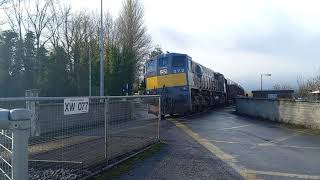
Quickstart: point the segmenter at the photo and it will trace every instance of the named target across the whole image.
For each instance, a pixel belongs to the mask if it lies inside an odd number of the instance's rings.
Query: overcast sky
[[[296,87],[297,76],[308,78],[316,74],[320,66],[319,56],[320,52],[320,1],[284,0],[235,0],[231,1],[225,0],[221,1],[207,0],[142,0],[145,10],[145,17],[147,28],[155,44],[159,44],[165,51],[173,52],[186,53],[196,61],[214,70],[222,73],[227,77],[241,84],[249,90],[260,88],[260,73],[272,73],[271,77],[264,77],[264,87],[271,88],[274,83],[288,83]],[[100,0],[69,0],[72,4],[73,9],[100,10]],[[104,0],[104,9],[110,11],[115,17],[122,5],[122,0]]]

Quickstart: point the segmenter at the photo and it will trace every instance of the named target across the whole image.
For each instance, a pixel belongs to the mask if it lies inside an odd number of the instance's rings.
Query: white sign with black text
[[[89,111],[89,98],[66,98],[68,99],[64,99],[64,115],[68,115],[84,113],[88,113]]]

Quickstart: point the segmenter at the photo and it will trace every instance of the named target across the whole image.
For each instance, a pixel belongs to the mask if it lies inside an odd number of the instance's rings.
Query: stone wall
[[[243,98],[238,98],[236,102],[236,107],[237,113],[252,116],[270,120],[272,121],[289,123],[290,124],[303,125],[303,126],[315,129],[320,129],[320,102],[308,102],[304,101],[284,100],[280,99],[280,100],[265,99]]]

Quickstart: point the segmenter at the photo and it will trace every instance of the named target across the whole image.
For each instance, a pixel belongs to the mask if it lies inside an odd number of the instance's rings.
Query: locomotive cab
[[[146,90],[147,94],[157,94],[161,95],[161,101],[163,114],[181,114],[190,108],[190,97],[189,93],[187,72],[188,70],[188,59],[191,58],[184,54],[172,53],[167,54],[162,54],[146,62],[146,70],[145,74],[146,80]]]

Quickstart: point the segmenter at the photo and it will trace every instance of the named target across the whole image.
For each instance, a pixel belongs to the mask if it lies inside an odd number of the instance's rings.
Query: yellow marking
[[[147,89],[148,90],[156,89],[161,88],[165,85],[165,87],[183,86],[187,85],[187,81],[186,74],[184,73],[180,73],[176,74],[169,74],[167,75],[150,77],[146,79]]]
[[[251,126],[251,124],[247,124],[249,125],[245,125],[233,127],[218,129],[221,130],[227,130],[240,128],[245,127]]]
[[[286,173],[278,172],[264,171],[248,170],[246,171],[250,174],[251,173],[261,175],[278,176],[294,178],[307,179],[320,180],[320,176],[314,175],[298,174]]]
[[[219,158],[223,160],[234,160],[234,157],[222,151],[217,147],[212,144],[206,139],[202,138],[196,133],[195,133],[189,128],[183,124],[179,122],[175,121],[171,121],[174,122],[176,126],[180,128],[186,133],[194,139],[200,144],[202,145],[212,153],[218,157]]]
[[[222,151],[217,147],[210,143],[209,140],[200,137],[197,133],[193,132],[190,128],[183,124],[174,120],[169,120],[172,122],[178,127],[200,144],[203,146],[213,154],[228,164],[241,175],[244,179],[249,180],[261,180],[256,178],[257,175],[262,175],[275,176],[288,177],[306,179],[311,179],[320,180],[320,176],[316,175],[297,174],[287,173],[278,172],[266,171],[260,171],[247,169],[244,167],[235,164],[236,160],[232,155],[225,153]],[[235,143],[239,143],[237,142],[220,141],[220,142]],[[286,138],[281,138],[277,140],[282,140]]]
[[[256,178],[256,174],[251,172],[246,171],[248,170],[244,170],[240,172],[240,175],[246,179],[247,180],[258,180]]]
[[[228,164],[234,169],[243,177],[247,180],[257,180],[253,177],[255,177],[255,174],[250,172],[250,174],[246,172],[246,170],[245,169],[240,167],[235,164],[236,160],[232,155],[225,153],[217,147],[212,144],[209,140],[202,138],[197,133],[193,132],[190,128],[183,124],[174,120],[169,120],[172,122],[178,127],[184,131],[185,133],[191,137],[197,142],[208,150],[214,155]]]

